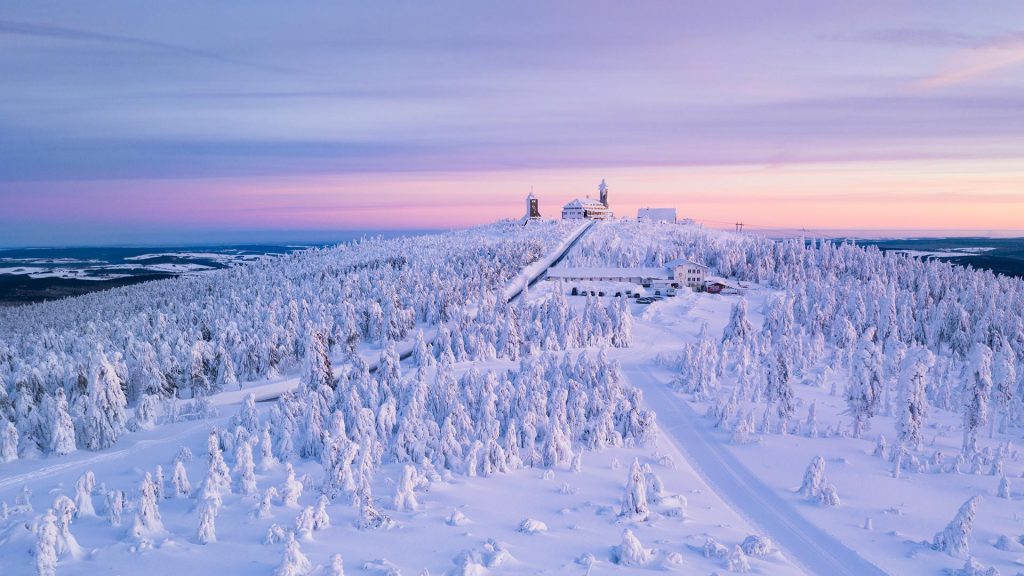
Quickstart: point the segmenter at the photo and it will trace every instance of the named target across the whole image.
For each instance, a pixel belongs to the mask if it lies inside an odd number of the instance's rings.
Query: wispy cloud
[[[1019,37],[1011,41],[1001,41],[984,47],[963,49],[953,53],[939,72],[921,81],[919,87],[926,90],[945,88],[972,82],[1009,68],[1024,64],[1024,37]]]
[[[298,72],[292,69],[234,58],[213,52],[181,45],[127,36],[110,34],[54,25],[4,20],[0,20],[0,35],[35,37],[70,41],[102,43],[124,47],[135,47],[183,56],[208,60],[236,66],[259,69],[266,71],[291,74]]]

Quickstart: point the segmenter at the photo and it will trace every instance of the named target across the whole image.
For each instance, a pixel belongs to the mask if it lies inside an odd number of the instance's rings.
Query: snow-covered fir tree
[[[935,534],[932,543],[932,548],[939,551],[943,551],[954,557],[964,557],[969,554],[970,538],[978,505],[981,500],[981,496],[974,496],[968,500],[961,506],[953,520],[941,531]]]
[[[56,516],[51,508],[43,517],[36,532],[36,541],[34,551],[36,572],[37,576],[56,576],[58,561],[57,543],[58,537],[58,529],[56,523]]]

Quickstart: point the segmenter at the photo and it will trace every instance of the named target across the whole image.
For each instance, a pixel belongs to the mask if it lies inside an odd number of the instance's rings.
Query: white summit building
[[[676,208],[640,208],[638,211],[638,220],[649,222],[661,222],[676,223],[677,221]]]
[[[575,199],[566,204],[562,210],[562,220],[584,219],[603,220],[611,219],[615,216],[609,207],[608,200],[608,193],[609,189],[603,178],[598,188],[600,199],[596,200],[589,197]]]
[[[663,267],[640,268],[621,268],[557,267],[549,269],[545,275],[548,280],[603,282],[625,282],[653,288],[675,288],[686,287],[703,289],[708,270],[707,266],[684,259],[678,259],[666,263]]]

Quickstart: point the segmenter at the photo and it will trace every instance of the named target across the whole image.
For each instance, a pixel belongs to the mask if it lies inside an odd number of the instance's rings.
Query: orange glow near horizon
[[[939,160],[759,166],[589,168],[531,171],[371,174],[235,179],[112,181],[88,183],[80,195],[62,195],[63,210],[80,218],[142,223],[169,228],[276,229],[381,229],[462,227],[521,215],[525,196],[533,186],[544,217],[558,218],[562,204],[578,196],[596,196],[599,179],[606,178],[611,190],[610,199],[617,216],[635,216],[638,207],[675,207],[679,215],[714,225],[742,221],[750,226],[820,229],[966,229],[1009,230],[1024,228],[1024,163],[1013,160]],[[13,207],[17,215],[28,220],[47,210],[46,192],[54,183],[37,183],[39,192],[31,203]]]

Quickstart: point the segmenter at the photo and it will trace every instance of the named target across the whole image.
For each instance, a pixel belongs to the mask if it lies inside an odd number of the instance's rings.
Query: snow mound
[[[527,518],[521,522],[518,528],[519,532],[532,534],[535,533],[545,532],[549,529],[545,523],[535,519]]]
[[[375,560],[365,562],[362,567],[365,571],[383,576],[401,576],[401,571],[396,565],[386,559],[377,559]]]
[[[456,510],[446,519],[446,523],[450,526],[463,526],[471,523],[471,520],[460,511]]]

